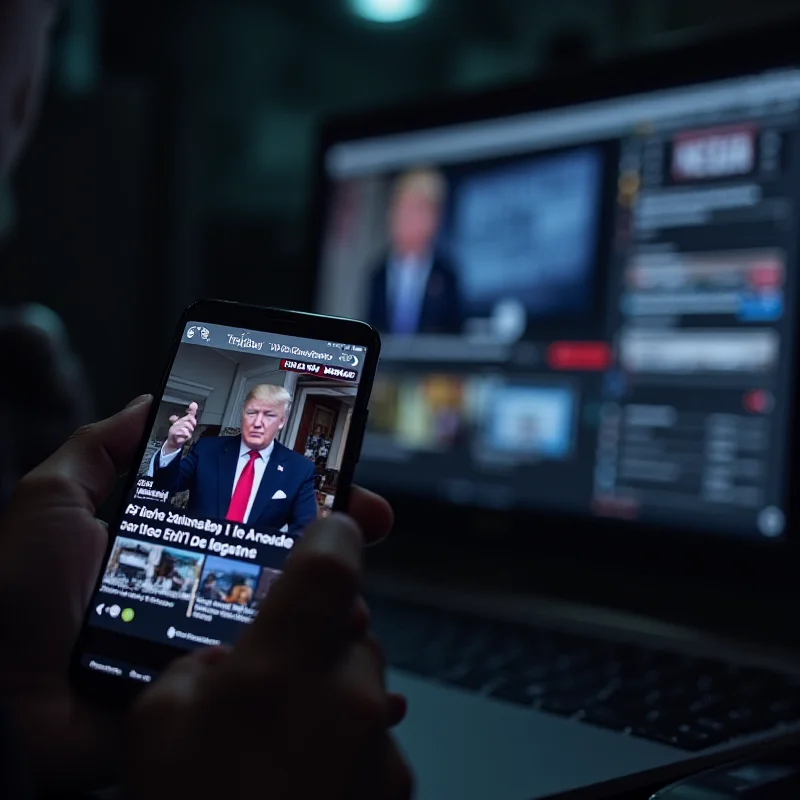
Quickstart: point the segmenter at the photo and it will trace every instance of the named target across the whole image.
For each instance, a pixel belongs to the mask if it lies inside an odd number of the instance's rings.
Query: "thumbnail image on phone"
[[[148,683],[166,657],[132,646],[133,639],[184,650],[235,641],[242,625],[252,621],[306,526],[335,509],[337,494],[346,493],[360,446],[368,398],[379,341],[369,325],[270,309],[258,330],[209,321],[215,313],[186,318],[160,396],[156,398],[141,457],[127,490],[88,615],[78,660],[83,669]],[[198,307],[211,313],[220,304],[229,315],[237,305],[210,303]],[[318,335],[327,328],[340,339],[308,337],[309,328]],[[353,343],[342,338],[352,325]],[[362,343],[374,336],[373,349]]]

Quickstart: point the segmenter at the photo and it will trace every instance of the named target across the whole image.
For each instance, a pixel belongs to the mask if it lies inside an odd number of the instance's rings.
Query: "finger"
[[[135,713],[139,720],[157,718],[167,709],[187,705],[197,698],[199,682],[214,668],[229,655],[229,649],[224,647],[208,647],[191,653],[175,660],[139,698]]]
[[[330,675],[329,691],[323,708],[318,709],[320,714],[332,713],[337,722],[337,735],[330,745],[338,751],[336,759],[349,773],[351,784],[363,788],[364,793],[357,792],[347,797],[382,798],[404,797],[395,790],[408,785],[410,778],[404,776],[403,761],[395,756],[387,758],[386,743],[394,744],[385,731],[393,721],[391,716],[396,700],[385,691],[382,654],[371,637],[365,637],[348,645],[338,658]],[[373,786],[381,790],[370,794],[367,790]],[[387,778],[385,771],[391,772]]]
[[[394,514],[388,502],[380,496],[359,486],[353,486],[350,492],[348,512],[356,521],[362,529],[366,544],[374,544],[385,538],[390,532],[394,522]]]
[[[174,424],[175,423],[181,418],[177,415],[173,415],[169,417],[169,421]]]
[[[386,701],[386,727],[394,727],[404,719],[407,711],[407,702],[404,696],[396,692],[385,693],[385,678],[386,660],[384,651],[376,637],[369,632],[360,636],[360,646],[368,650],[380,682],[381,690],[385,695]]]
[[[255,622],[244,631],[240,641],[241,650],[271,652],[278,648],[289,656],[336,650],[346,640],[361,574],[363,539],[355,522],[343,514],[334,514],[312,524],[287,562],[285,570],[272,587]]]
[[[350,625],[350,635],[354,638],[358,638],[366,634],[369,627],[370,615],[369,609],[364,598],[359,595],[356,599],[351,610]]]
[[[58,488],[58,481],[66,481],[70,486],[78,486],[84,505],[93,512],[107,497],[119,476],[125,473],[130,467],[143,435],[152,400],[149,394],[135,400],[122,411],[107,419],[80,429],[57,451],[29,474],[29,479],[52,481],[53,493]]]
[[[188,415],[194,417],[198,410],[198,404],[193,401],[189,404],[187,413]]]
[[[385,685],[384,675],[386,662],[383,649],[375,636],[371,633],[366,633],[362,638],[361,643],[372,652],[374,660],[381,677],[382,685]]]
[[[176,436],[182,436],[188,439],[192,434],[194,429],[190,426],[185,424],[176,427],[174,432]]]
[[[184,418],[173,426],[175,431],[190,435],[194,430],[197,424],[188,418]]]
[[[336,688],[329,692],[328,702],[334,703],[333,710],[342,719],[348,719],[346,735],[343,726],[339,733],[349,736],[354,741],[360,740],[362,746],[377,734],[386,730],[389,723],[389,697],[385,689],[382,654],[367,637],[349,644],[340,655],[329,675],[332,679],[331,686]]]
[[[388,727],[394,727],[403,721],[407,713],[407,699],[401,694],[392,692],[387,695],[388,717]]]
[[[180,748],[187,731],[192,724],[192,711],[207,691],[207,679],[213,671],[218,661],[226,657],[228,653],[222,648],[210,648],[196,651],[175,661],[138,698],[128,717],[132,728],[125,759],[129,772],[125,780],[132,796],[148,796],[151,792],[149,774],[136,767],[140,763],[147,763],[151,769],[163,775],[170,766],[170,753]]]

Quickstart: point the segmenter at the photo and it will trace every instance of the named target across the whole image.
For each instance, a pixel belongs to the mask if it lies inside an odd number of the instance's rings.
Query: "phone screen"
[[[87,626],[185,649],[232,642],[257,613],[307,524],[332,512],[356,409],[367,347],[189,321],[185,327],[160,398],[141,462],[126,498],[88,618]],[[108,653],[86,651],[80,655],[80,664],[93,670],[149,683],[155,673],[132,658],[111,657]]]

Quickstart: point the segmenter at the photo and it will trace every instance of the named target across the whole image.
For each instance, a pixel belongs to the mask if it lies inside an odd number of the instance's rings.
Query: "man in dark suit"
[[[401,175],[394,188],[388,216],[390,251],[373,275],[371,283],[369,320],[378,330],[399,335],[444,333],[455,334],[460,333],[462,322],[461,298],[457,274],[445,258],[435,250],[435,239],[440,226],[447,186],[442,175],[434,170],[414,170]]]
[[[240,437],[212,437],[199,439],[185,456],[181,454],[185,443],[191,439],[196,426],[197,403],[191,402],[184,417],[172,417],[167,439],[159,452],[154,455],[149,471],[154,480],[154,488],[175,492],[190,490],[186,511],[197,516],[234,521],[265,530],[281,530],[295,536],[317,517],[318,509],[314,484],[314,464],[276,441],[275,437],[285,424],[290,395],[283,387],[262,383],[250,391],[243,405]]]

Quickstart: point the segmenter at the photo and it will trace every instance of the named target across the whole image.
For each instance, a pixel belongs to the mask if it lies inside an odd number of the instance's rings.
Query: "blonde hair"
[[[247,405],[252,399],[258,399],[273,404],[283,404],[287,412],[292,399],[291,395],[282,385],[270,384],[255,385],[248,393],[244,401],[243,407]]]
[[[402,194],[411,193],[423,195],[431,202],[439,206],[443,205],[447,194],[447,183],[441,172],[431,168],[417,168],[404,173],[396,179],[393,190],[393,196],[395,200]]]

